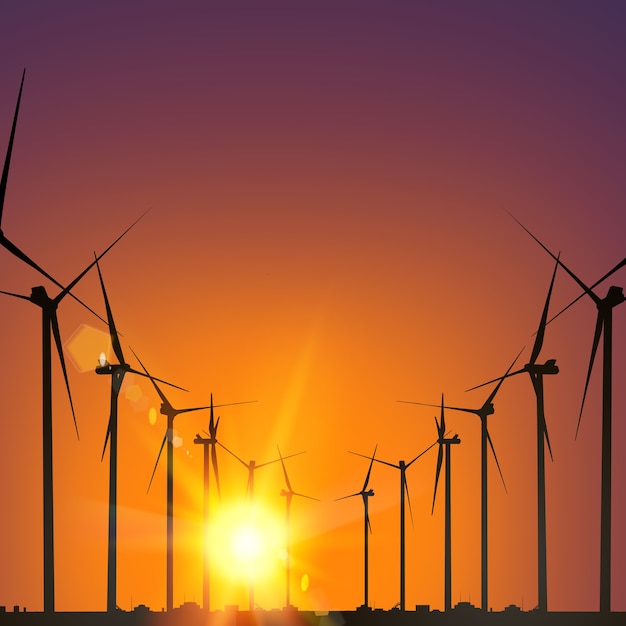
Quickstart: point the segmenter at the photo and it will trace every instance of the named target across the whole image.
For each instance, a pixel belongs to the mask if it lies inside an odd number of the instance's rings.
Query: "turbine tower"
[[[352,497],[361,496],[363,501],[364,511],[364,602],[363,606],[369,609],[369,533],[372,533],[368,509],[368,502],[369,498],[374,496],[374,491],[370,488],[368,491],[368,486],[372,468],[377,448],[376,444],[372,457],[365,457],[370,458],[370,462],[369,466],[362,489],[358,492],[336,499],[341,500]]]
[[[437,489],[443,459],[445,455],[445,527],[444,531],[445,543],[444,566],[444,606],[446,612],[451,609],[452,586],[451,563],[452,551],[451,542],[451,445],[461,444],[461,440],[456,433],[453,437],[446,437],[445,430],[444,399],[442,394],[441,410],[440,421],[435,417],[437,428],[438,438],[437,443],[439,444],[432,509],[431,513],[433,513],[435,504]]]
[[[521,354],[520,352],[506,372],[499,380],[496,386],[482,406],[477,409],[451,406],[444,406],[445,409],[475,414],[480,418],[481,422],[481,608],[485,611],[489,611],[488,604],[488,479],[487,472],[488,466],[487,461],[488,451],[487,444],[489,444],[506,493],[506,486],[499,462],[487,426],[487,417],[495,413],[493,401],[502,383]],[[433,407],[437,407],[440,405],[406,401],[398,401],[404,403]]]
[[[117,562],[116,542],[117,538],[117,444],[118,422],[118,398],[125,374],[130,372],[177,388],[186,391],[182,388],[134,369],[125,361],[99,265],[96,263],[106,310],[112,346],[119,363],[113,364],[107,362],[104,353],[100,357],[99,365],[96,369],[97,374],[111,376],[110,415],[102,455],[102,460],[110,441],[109,485],[108,531],[107,582],[107,611],[112,612],[116,610]]]
[[[294,495],[318,501],[320,499],[297,492],[293,490],[289,479],[283,457],[277,445],[286,485],[286,489],[281,489],[280,495],[285,497],[286,511],[286,519],[285,523],[286,529],[286,559],[285,563],[286,569],[286,608],[292,608],[291,601],[291,541],[290,514],[291,502]]]
[[[605,614],[611,612],[611,536],[612,486],[612,352],[613,344],[612,325],[613,308],[625,301],[622,287],[611,286],[603,299],[591,290],[626,264],[626,257],[593,285],[589,287],[576,275],[535,236],[515,218],[511,216],[573,279],[583,289],[583,294],[573,302],[568,307],[586,294],[593,301],[597,308],[597,317],[591,353],[581,405],[576,431],[577,438],[594,361],[602,334],[603,336],[602,398],[602,441],[601,502],[600,573],[600,612]]]

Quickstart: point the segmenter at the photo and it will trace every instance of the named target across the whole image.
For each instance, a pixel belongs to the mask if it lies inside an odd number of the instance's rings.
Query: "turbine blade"
[[[217,456],[216,448],[214,442],[211,446],[211,457],[212,465],[216,483],[218,494],[218,498],[221,502],[221,494],[219,478],[219,474]]]
[[[15,256],[30,266],[60,288],[63,289],[63,285],[56,280],[7,238],[0,232],[0,244]]]
[[[439,478],[442,464],[443,460],[443,446],[440,442],[439,444],[438,457],[437,462],[436,473],[434,487],[433,504],[432,502],[431,516],[434,512],[434,509]]]
[[[426,453],[438,443],[438,441],[435,441],[429,446],[419,454],[415,457],[408,463],[404,466],[408,469],[413,463]]]
[[[21,299],[28,300],[26,301],[31,301],[30,297],[19,294],[11,293],[13,292],[0,291],[0,293],[6,295]]]
[[[440,437],[443,437],[446,429],[445,426],[445,422],[444,401],[444,396],[442,392],[441,406],[440,421],[441,430]]]
[[[281,460],[279,458],[256,465],[256,469],[263,467],[267,465],[275,463]],[[289,458],[303,454],[304,454],[305,451],[300,451],[302,452],[295,453],[282,457],[285,460]]]
[[[150,379],[154,387],[162,402],[169,408],[169,407],[173,408],[162,391],[157,384],[154,378],[150,374],[147,369],[131,346],[130,349],[144,371],[146,376]]]
[[[360,496],[361,495],[363,500],[365,519],[369,533],[372,534],[372,530],[369,513],[368,512],[367,501],[368,495],[363,492],[361,492]]]
[[[589,287],[589,290],[593,290],[597,286],[600,284],[614,273],[623,267],[626,263],[626,258],[625,258],[608,272]],[[548,320],[548,324],[552,322],[587,294],[584,290],[580,295],[571,302],[558,313]]]
[[[509,374],[512,368],[521,354],[524,348],[522,348],[513,361],[503,376],[500,378],[498,383],[494,389],[485,402],[483,406],[484,407],[488,405],[492,402],[504,380]]]
[[[377,458],[373,461],[383,464],[387,465],[394,468],[399,468],[399,465],[397,465]],[[357,456],[371,460],[371,456],[351,451],[347,451],[350,453]]]
[[[293,492],[293,490],[290,482],[289,479],[284,461],[284,459],[281,453],[279,446],[277,444],[277,447],[282,467],[287,488],[289,492]]]
[[[368,470],[362,490],[362,491],[366,491],[369,481],[373,464],[374,461],[377,448],[377,443],[374,450],[374,452],[371,458],[370,463]]]
[[[53,311],[50,319],[52,330],[63,375],[71,408],[77,439],[80,439],[79,434],[75,412],[66,366],[64,358],[60,334],[56,311]]]
[[[103,461],[107,446],[110,438],[111,432],[111,422],[112,416],[110,415],[104,442],[103,449],[101,457],[101,462]]]
[[[508,492],[503,474],[497,456],[493,443],[488,430],[486,431],[487,439],[489,444],[500,475],[505,491],[508,495]]]
[[[242,464],[247,468],[249,467],[249,464],[245,462],[233,452],[225,446],[219,440],[215,442],[219,445],[235,458]]]
[[[362,496],[362,494],[361,492],[357,492],[355,493],[340,497],[341,498],[336,498],[335,501],[337,501],[349,498],[358,496]]]
[[[600,311],[598,311],[590,359],[583,394],[577,425],[575,438],[577,438],[580,426],[584,406],[589,385],[592,371],[599,343],[603,328],[603,320]]]
[[[543,424],[543,429],[544,435],[548,448],[551,460],[552,461],[554,461],[551,446],[549,437],[548,433],[547,424],[544,415]]]
[[[104,299],[107,316],[107,321],[109,329],[113,350],[120,364],[125,364],[125,362],[114,321],[101,272],[99,265],[96,259],[96,265],[100,281],[102,291]]]
[[[147,493],[149,493],[158,465],[160,459],[168,437],[170,433],[166,431],[161,444],[157,457],[151,476],[148,487]]]
[[[5,196],[8,181],[8,177],[16,128],[20,105],[24,81],[25,75],[25,68],[24,68],[20,86],[18,96],[11,132],[3,169],[2,177],[0,181],[0,230],[1,226]]]
[[[314,497],[304,494],[297,492],[293,492],[292,490],[291,494],[297,496],[309,499],[316,501],[322,501],[318,498]]]
[[[444,408],[446,409],[465,412],[472,413],[477,413],[477,410],[475,409],[461,407],[449,406],[445,405]],[[436,405],[434,404],[418,402],[411,401],[397,400],[397,402],[424,406],[438,408],[442,405],[439,404]]]
[[[480,388],[501,380],[501,378],[508,378],[517,375],[526,371],[523,367],[520,369],[515,371],[508,374],[503,377],[499,377],[480,384],[467,389],[466,392],[472,391],[476,389]]]
[[[509,212],[507,212],[534,240],[568,273],[583,290],[586,293],[593,299],[596,304],[599,304],[600,300],[596,294],[594,293],[566,266],[534,235],[518,220]],[[626,258],[624,262],[626,264]]]
[[[151,380],[160,382],[169,386],[183,391],[188,392],[188,390],[179,386],[159,378],[153,377],[144,373],[129,367],[128,367],[126,371],[143,377],[151,379]]]
[[[195,412],[197,411],[210,409],[210,406],[201,406],[203,407],[199,407],[185,408],[176,410],[177,414],[179,414],[191,412]]]
[[[550,300],[556,274],[559,264],[559,259],[557,256],[555,266],[546,299],[535,341],[529,362],[532,364],[536,362],[543,344]]]
[[[408,485],[408,483],[405,478],[404,484],[407,500],[410,516],[412,528],[414,528],[414,518],[413,518],[411,502],[410,497]]]
[[[243,401],[230,403],[215,405],[213,405],[212,404],[213,408],[218,408],[237,405],[252,403],[255,403],[259,401],[257,400],[253,400],[251,401]],[[206,407],[204,408],[208,408],[210,407]]]

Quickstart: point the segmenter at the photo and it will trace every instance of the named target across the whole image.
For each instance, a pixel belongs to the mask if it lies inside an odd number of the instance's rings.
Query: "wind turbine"
[[[217,440],[217,430],[220,418],[215,421],[214,416],[213,407],[211,406],[209,428],[208,437],[203,437],[198,433],[194,439],[194,443],[203,446],[203,469],[204,479],[203,508],[203,526],[204,530],[203,539],[203,607],[206,611],[210,611],[210,565],[208,541],[206,535],[206,531],[209,527],[210,487],[210,480],[209,448],[211,452],[211,459],[218,492],[218,496],[220,496],[219,477],[216,448]],[[211,395],[211,404],[212,405],[212,393]]]
[[[303,452],[296,453],[259,464],[252,460],[248,463],[243,460],[219,441],[216,442],[219,445],[241,463],[248,471],[247,493],[251,507],[254,501],[254,481],[255,471],[265,466],[293,457],[303,453]],[[249,589],[249,610],[253,610],[255,606],[254,595],[254,585],[251,577]]]
[[[611,286],[603,299],[591,290],[626,264],[626,257],[590,288],[576,275],[536,237],[514,217],[510,215],[575,281],[583,289],[583,293],[574,302],[586,294],[594,302],[598,311],[591,353],[581,405],[576,431],[577,438],[594,361],[602,333],[603,335],[602,405],[602,459],[601,482],[601,527],[600,550],[600,612],[609,613],[611,609],[611,546],[612,474],[612,324],[613,308],[625,301],[622,287]]]
[[[537,360],[543,344],[551,295],[557,270],[560,262],[556,257],[556,262],[547,295],[529,363],[522,368],[505,376],[510,377],[525,372],[529,374],[536,397],[537,431],[537,485],[538,505],[537,509],[538,529],[538,609],[543,612],[547,612],[547,551],[546,528],[545,461],[545,446],[547,445],[551,459],[552,454],[545,417],[544,392],[543,375],[555,375],[559,372],[555,359],[551,359],[542,364],[537,364]],[[495,379],[472,388],[475,389],[500,379]]]
[[[487,418],[494,413],[493,401],[502,383],[521,354],[521,351],[511,364],[505,374],[499,379],[498,383],[481,407],[477,409],[451,406],[444,406],[445,409],[475,414],[480,418],[481,422],[481,591],[482,609],[488,612],[488,492],[487,459],[488,453],[487,444],[489,444],[506,492],[506,486],[497,456],[487,426]],[[417,402],[399,401],[405,403],[433,407],[437,407],[438,405]]]
[[[71,289],[81,280],[98,260],[94,260],[66,287],[54,298],[49,297],[44,286],[33,286],[30,297],[0,290],[0,293],[28,301],[40,307],[42,312],[42,407],[43,491],[44,563],[44,612],[55,612],[54,557],[53,449],[52,428],[52,385],[51,342],[53,336],[61,366],[76,431],[78,437],[78,429],[61,342],[57,312],[57,308],[64,297],[71,293]],[[100,259],[134,226],[136,221],[125,231],[95,259]]]
[[[364,602],[363,606],[369,609],[369,578],[368,574],[369,570],[369,533],[371,533],[371,527],[368,510],[368,502],[369,498],[374,496],[374,491],[370,488],[368,491],[368,486],[372,468],[377,448],[376,444],[373,454],[370,458],[370,463],[362,489],[358,492],[335,499],[340,500],[352,497],[361,496],[363,501],[364,511]]]
[[[445,450],[445,528],[444,532],[445,542],[444,567],[444,599],[445,611],[451,610],[451,594],[452,588],[451,565],[451,446],[462,443],[457,434],[450,438],[446,436],[444,408],[444,398],[442,393],[440,421],[435,417],[437,428],[438,438],[437,442],[439,446],[433,497],[432,512],[434,512],[435,503],[438,483]]]
[[[401,611],[406,611],[405,579],[405,495],[409,506],[409,510],[412,518],[410,499],[406,477],[406,470],[423,455],[436,445],[436,441],[406,464],[405,460],[401,460],[396,464],[375,458],[374,461],[394,468],[400,470],[400,598],[399,607]],[[366,458],[372,458],[358,453],[353,452],[351,453]]]
[[[283,457],[277,445],[286,485],[286,489],[281,489],[280,495],[285,497],[286,511],[286,599],[286,608],[291,608],[290,596],[291,582],[291,544],[290,521],[290,509],[293,495],[318,501],[320,499],[297,492],[293,490],[289,479]]]
[[[106,291],[99,265],[96,263],[105,305],[113,350],[119,362],[115,364],[108,363],[104,354],[100,354],[99,365],[96,369],[97,374],[111,376],[110,415],[102,455],[102,460],[110,441],[109,490],[108,536],[108,545],[107,604],[107,612],[113,612],[116,608],[116,577],[117,561],[116,557],[117,519],[117,443],[118,421],[118,398],[125,374],[130,372],[148,378],[154,382],[155,380],[179,389],[186,391],[182,388],[134,369],[125,361]]]

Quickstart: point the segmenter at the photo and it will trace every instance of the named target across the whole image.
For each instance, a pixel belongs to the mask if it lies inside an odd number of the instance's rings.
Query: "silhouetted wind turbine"
[[[44,549],[44,612],[51,612],[55,610],[54,553],[53,453],[52,426],[52,380],[51,357],[51,339],[53,335],[62,370],[77,435],[78,429],[61,342],[57,313],[57,308],[61,301],[98,261],[94,260],[66,287],[54,298],[50,298],[44,286],[33,286],[30,297],[0,290],[0,293],[29,301],[40,307],[42,312],[42,394],[43,464],[43,507]],[[135,225],[133,224],[96,258],[101,258]]]
[[[219,482],[219,477],[216,448],[217,440],[217,430],[220,418],[215,421],[212,403],[212,393],[211,396],[211,406],[209,426],[209,432],[204,431],[208,436],[207,438],[203,437],[198,433],[194,439],[194,443],[203,446],[203,473],[204,477],[203,510],[203,527],[205,532],[203,534],[203,607],[206,611],[210,611],[210,560],[208,540],[206,536],[206,531],[209,527],[210,489],[210,477],[209,448],[219,497],[221,498]]]
[[[99,265],[96,263],[105,304],[112,346],[119,363],[111,364],[107,362],[104,354],[100,355],[99,365],[96,369],[96,374],[111,375],[111,386],[110,415],[102,455],[103,460],[107,445],[110,441],[109,496],[108,533],[108,564],[107,587],[107,611],[111,612],[116,610],[116,549],[117,527],[117,443],[118,421],[118,398],[125,374],[130,372],[154,381],[158,381],[176,388],[187,391],[182,388],[134,369],[125,361]]]
[[[362,489],[358,492],[341,497],[336,499],[336,501],[358,496],[362,497],[364,509],[364,602],[363,606],[369,609],[369,578],[368,574],[369,570],[369,533],[371,533],[371,527],[368,509],[368,501],[370,497],[374,496],[373,488],[368,490],[368,486],[372,468],[377,448],[376,444],[372,457],[365,457],[370,459],[370,463]]]
[[[602,457],[601,490],[600,587],[600,611],[607,614],[611,609],[611,526],[612,456],[612,318],[613,308],[625,301],[622,287],[611,286],[603,299],[591,290],[625,265],[626,257],[590,288],[576,275],[535,236],[512,215],[515,220],[575,281],[583,289],[583,293],[574,302],[586,294],[594,303],[598,310],[591,353],[576,431],[577,438],[594,361],[602,333],[603,335],[602,409]]]
[[[374,461],[394,468],[400,470],[400,598],[399,607],[402,611],[406,610],[405,577],[405,493],[409,508],[411,519],[413,519],[412,515],[408,484],[406,478],[406,470],[417,460],[438,443],[436,441],[406,464],[405,460],[401,460],[396,464],[375,458]],[[373,458],[359,453],[352,452],[352,453],[365,458]]]
[[[506,492],[506,486],[497,456],[487,426],[487,418],[494,413],[493,401],[502,383],[521,354],[521,350],[504,375],[499,379],[498,383],[481,407],[477,409],[449,406],[443,407],[446,409],[475,414],[480,418],[481,422],[481,580],[482,602],[481,607],[484,611],[488,611],[488,489],[487,464],[487,444],[489,444]],[[438,405],[417,402],[399,401],[403,403],[434,407]]]
[[[537,359],[542,348],[547,321],[550,299],[559,262],[557,258],[540,321],[529,363],[522,368],[505,376],[510,377],[525,372],[529,374],[536,397],[537,427],[537,481],[538,503],[537,511],[538,519],[538,609],[543,612],[547,611],[547,555],[546,522],[545,473],[545,447],[546,443],[552,459],[552,454],[545,416],[543,375],[555,375],[559,372],[555,359],[551,359],[542,364],[537,364]],[[474,389],[501,379],[495,379],[471,389]]]
[[[280,457],[264,463],[258,464],[252,459],[248,464],[244,461],[219,441],[216,443],[219,445],[241,463],[248,471],[247,493],[249,500],[251,506],[254,501],[254,481],[255,471],[263,467],[298,455],[304,452],[295,453],[284,457]],[[255,606],[254,597],[254,586],[253,581],[251,578],[249,592],[249,609],[253,610]]]
[[[286,558],[285,562],[286,570],[286,607],[289,608],[292,606],[290,600],[291,578],[291,544],[290,521],[290,508],[293,495],[318,501],[320,499],[297,492],[293,490],[289,479],[283,457],[277,445],[286,485],[287,489],[281,489],[280,495],[285,497],[286,511]]]
[[[445,419],[444,410],[444,398],[442,393],[440,423],[435,416],[437,428],[438,438],[437,442],[439,446],[433,497],[432,512],[434,512],[435,503],[438,483],[445,450],[445,482],[445,528],[444,532],[445,542],[444,567],[444,604],[446,612],[451,609],[451,594],[452,588],[451,565],[451,557],[452,553],[451,546],[451,446],[462,442],[456,433],[452,438],[446,437]]]

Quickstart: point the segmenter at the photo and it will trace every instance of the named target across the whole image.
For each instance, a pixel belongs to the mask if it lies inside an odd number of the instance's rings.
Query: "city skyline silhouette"
[[[592,282],[624,259],[622,149],[625,44],[621,32],[623,10],[613,5],[521,8],[451,2],[449,8],[369,3],[259,9],[158,3],[86,8],[71,0],[61,8],[12,9],[2,21],[0,151],[12,141],[10,171],[3,184],[2,235],[56,280],[52,281],[5,246],[0,248],[1,290],[25,296],[39,284],[53,298],[137,216],[151,211],[101,263],[124,355],[132,367],[119,390],[117,606],[166,608],[167,478],[162,466],[145,493],[167,426],[158,393],[130,351],[132,345],[151,373],[190,389],[165,391],[173,407],[204,407],[211,393],[221,401],[255,398],[259,403],[221,413],[219,439],[243,459],[273,459],[279,450],[308,452],[286,469],[296,490],[320,498],[291,506],[291,603],[301,609],[342,610],[363,604],[363,509],[334,499],[360,488],[364,478],[349,450],[372,451],[383,460],[409,459],[432,443],[433,408],[398,405],[397,398],[433,402],[445,391],[446,407],[480,407],[495,387],[463,391],[502,373],[525,342],[520,363],[528,363],[554,260],[507,215],[508,210],[553,253],[560,252],[548,318],[583,294],[583,300],[546,325],[539,362],[555,358],[560,374],[545,379],[545,410],[554,462],[546,462],[547,610],[596,611],[600,606],[602,425],[602,346],[593,344],[598,311],[565,266],[601,298],[626,281],[623,267],[597,286]],[[98,277],[91,270],[71,291],[101,319],[69,297],[59,306],[60,336],[80,439],[76,435],[62,370],[52,363],[56,610],[106,610],[108,460],[100,461],[110,410],[111,381],[94,373],[101,353],[115,361]],[[0,605],[43,610],[41,309],[2,295],[0,334],[4,427],[0,445],[0,496],[7,509],[0,543],[6,563],[0,579]],[[539,605],[537,571],[536,398],[524,376],[503,381],[488,425],[507,490],[491,460],[488,475],[488,608]],[[173,448],[173,606],[202,601],[204,448],[193,441],[208,425],[201,411],[175,419],[179,447]],[[453,603],[481,604],[481,430],[475,417],[446,409],[446,427],[464,442],[453,450],[452,490]],[[406,524],[406,608],[444,609],[443,501],[431,517],[433,469],[426,460],[410,467],[411,506],[416,527]],[[369,605],[388,610],[399,603],[398,475],[374,462],[370,482]],[[611,607],[626,611],[626,503],[621,478],[626,470],[619,450],[626,436],[623,344],[626,333],[625,307],[613,307]],[[255,476],[255,501],[264,509],[271,555],[255,583],[255,603],[267,609],[285,604],[283,472],[278,462]],[[212,483],[208,514],[221,534],[245,498],[244,474],[235,459],[219,451],[220,500]],[[211,607],[248,606],[248,585],[228,563],[230,546],[224,534],[211,555]]]

